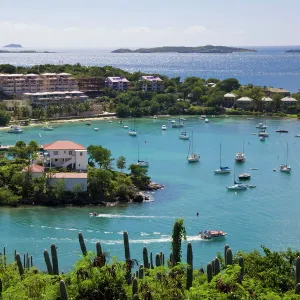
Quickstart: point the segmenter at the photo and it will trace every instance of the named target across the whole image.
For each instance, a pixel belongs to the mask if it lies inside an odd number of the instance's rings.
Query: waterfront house
[[[253,99],[249,97],[242,97],[238,99],[237,98],[236,103],[237,107],[242,109],[245,110],[250,109],[252,107]]]
[[[291,97],[285,97],[281,99],[281,105],[284,107],[297,105],[298,101],[295,98]]]
[[[236,95],[235,95],[232,93],[226,93],[224,96],[222,103],[222,106],[228,108],[232,108],[235,103]]]
[[[105,81],[105,87],[114,89],[115,90],[127,90],[129,86],[130,82],[125,77],[121,76],[117,77],[107,77]]]
[[[30,173],[33,179],[34,178],[41,177],[44,173],[45,172],[45,168],[42,166],[36,164],[32,164],[30,165],[25,167],[22,172],[25,173]]]
[[[64,172],[61,172],[57,173],[47,173],[48,183],[50,186],[54,186],[59,181],[63,181],[64,183],[64,190],[67,191],[71,191],[73,190],[75,186],[80,188],[80,191],[85,192],[87,191],[87,173]]]
[[[262,105],[264,110],[268,111],[272,111],[274,107],[275,104],[274,101],[271,97],[264,97],[261,99]]]
[[[143,91],[149,91],[162,92],[164,89],[164,84],[162,79],[157,76],[141,76],[139,80],[142,84],[141,88],[142,88]]]
[[[290,92],[288,90],[281,88],[266,87],[264,90],[264,92],[267,97],[271,97],[277,94],[278,96],[278,94],[283,97],[290,96]]]
[[[82,171],[87,169],[87,149],[82,145],[69,141],[58,141],[48,144],[43,145],[44,154],[44,160],[45,166],[51,168],[55,167],[56,168],[68,168],[74,170]]]

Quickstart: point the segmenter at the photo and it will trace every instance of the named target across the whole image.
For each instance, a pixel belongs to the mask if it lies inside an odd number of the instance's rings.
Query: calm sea
[[[38,127],[25,129],[23,135],[16,135],[0,132],[1,144],[13,144],[19,139],[27,141],[36,140],[41,144],[59,140],[71,140],[85,145],[100,144],[112,150],[114,158],[124,154],[129,165],[137,160],[137,146],[139,140],[140,148],[140,159],[147,159],[150,163],[149,174],[154,181],[164,184],[166,189],[151,194],[153,202],[111,208],[91,207],[45,208],[41,207],[19,208],[0,208],[1,246],[7,246],[7,251],[11,256],[15,248],[21,253],[29,252],[34,258],[34,263],[44,269],[43,250],[50,247],[51,243],[55,243],[58,248],[60,269],[65,270],[71,267],[80,253],[77,235],[80,230],[83,234],[89,250],[94,250],[96,241],[100,240],[105,251],[124,260],[122,231],[128,231],[132,257],[142,261],[142,246],[155,253],[163,251],[167,257],[170,252],[170,238],[173,224],[176,218],[184,218],[187,230],[188,240],[192,241],[195,267],[206,265],[227,242],[234,251],[239,250],[249,251],[263,244],[274,250],[281,250],[289,247],[300,249],[300,204],[299,197],[300,159],[299,155],[300,139],[294,137],[300,130],[300,122],[296,120],[267,120],[268,130],[271,136],[262,143],[257,136],[250,133],[257,133],[256,125],[261,119],[250,120],[231,117],[227,118],[211,118],[211,122],[207,124],[195,118],[189,118],[185,126],[189,134],[193,131],[195,151],[200,153],[201,161],[196,164],[188,164],[186,160],[189,142],[179,139],[180,129],[169,128],[165,133],[161,131],[162,124],[168,124],[167,120],[141,119],[137,121],[138,137],[130,137],[117,121],[110,123],[106,121],[92,121],[90,128],[83,123],[59,125],[53,132],[43,132]],[[227,191],[226,186],[233,183],[234,174],[249,172],[253,173],[251,183],[258,187],[237,193]],[[221,229],[228,233],[227,239],[218,241],[201,241],[197,234],[206,229]],[[219,167],[219,146],[222,142],[222,164],[232,168],[232,173],[228,175],[214,175],[213,170]],[[291,175],[273,171],[273,167],[278,170],[280,164],[286,162],[287,142],[289,147],[288,163],[292,166]],[[243,142],[247,159],[245,164],[237,165],[234,161],[235,153],[242,150]],[[286,128],[290,133],[275,133],[277,128]],[[91,210],[99,213],[100,217],[88,217]],[[183,245],[183,255],[186,256],[186,245]],[[99,127],[99,132],[94,131],[93,127]],[[249,168],[258,168],[255,172]]]
[[[72,64],[79,63],[83,65],[94,66],[102,66],[109,65],[121,68],[130,72],[140,71],[148,73],[157,73],[166,75],[171,77],[180,76],[182,79],[189,76],[198,76],[206,79],[211,77],[222,79],[231,77],[238,78],[242,84],[246,84],[250,83],[263,86],[283,87],[293,92],[297,92],[300,87],[300,53],[285,53],[285,50],[298,48],[296,47],[248,47],[259,50],[255,53],[212,54],[178,54],[174,53],[154,54],[140,54],[136,53],[126,54],[109,53],[114,49],[33,49],[40,50],[56,51],[58,53],[40,54],[0,54],[0,64],[10,63],[14,65],[31,66],[37,64],[60,64],[64,63]]]

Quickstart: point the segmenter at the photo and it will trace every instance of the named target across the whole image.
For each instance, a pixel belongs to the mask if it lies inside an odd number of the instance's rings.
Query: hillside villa
[[[105,81],[105,87],[114,89],[115,90],[127,90],[129,87],[130,82],[125,77],[121,76],[117,77],[107,77]]]
[[[151,91],[162,92],[164,89],[164,84],[162,79],[157,76],[152,76],[152,75],[150,76],[141,76],[139,80],[142,84],[142,90],[145,91]]]

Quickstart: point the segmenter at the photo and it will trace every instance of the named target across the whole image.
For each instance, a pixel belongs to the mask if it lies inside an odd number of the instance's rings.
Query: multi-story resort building
[[[31,93],[24,93],[22,97],[26,100],[30,100],[30,102],[33,108],[38,107],[42,107],[47,110],[48,106],[53,105],[58,106],[62,104],[71,104],[80,103],[84,102],[89,99],[83,92],[79,91],[69,91],[65,92],[53,92]]]
[[[121,76],[119,77],[107,77],[105,81],[105,87],[114,89],[115,90],[127,90],[129,86],[130,83],[125,77]]]
[[[288,90],[281,88],[266,87],[264,90],[265,95],[269,97],[271,97],[277,94],[278,95],[283,96],[281,97],[285,97],[290,96],[290,92]]]
[[[58,91],[69,91],[78,90],[78,86],[76,81],[70,74],[66,73],[58,73],[60,74],[52,73],[45,73],[40,75],[34,74],[0,74],[0,91],[1,91],[8,95],[21,95],[25,93],[49,92]]]
[[[224,98],[222,102],[222,106],[226,108],[232,108],[235,103],[236,95],[235,95],[232,93],[228,93],[224,95]]]
[[[140,80],[139,80],[142,84],[142,90],[145,91],[151,91],[162,92],[164,89],[164,84],[162,79],[156,76],[141,76]]]
[[[103,87],[104,87],[103,83],[103,79],[101,82],[101,79],[94,77],[88,77],[86,78],[78,78],[77,80],[78,86],[80,91],[85,92],[93,92],[98,91]]]

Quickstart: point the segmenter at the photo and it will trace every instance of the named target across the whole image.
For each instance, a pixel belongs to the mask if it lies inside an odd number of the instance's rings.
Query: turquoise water
[[[268,130],[271,136],[262,143],[256,135],[250,135],[258,130],[254,126],[263,119],[248,120],[244,118],[227,118],[211,118],[211,122],[207,124],[195,118],[188,118],[186,129],[190,134],[193,130],[195,151],[201,154],[201,163],[188,164],[186,160],[189,142],[178,138],[181,129],[168,128],[166,132],[161,132],[161,124],[168,124],[167,119],[162,120],[144,119],[137,120],[138,138],[130,137],[117,121],[110,123],[106,121],[93,121],[89,128],[83,122],[61,125],[53,132],[42,132],[39,127],[25,128],[23,135],[16,135],[0,132],[1,144],[13,144],[19,139],[27,141],[36,140],[41,144],[59,140],[71,140],[85,145],[100,144],[110,149],[114,157],[125,155],[129,164],[137,160],[137,142],[140,141],[140,159],[146,158],[150,163],[149,174],[154,181],[164,184],[166,189],[154,193],[152,202],[112,208],[91,207],[45,208],[41,207],[19,208],[0,208],[0,232],[1,246],[7,246],[8,253],[12,254],[15,248],[21,253],[28,252],[34,256],[35,264],[44,268],[43,250],[54,243],[58,246],[60,268],[65,271],[73,265],[80,252],[77,236],[78,231],[83,232],[88,248],[94,250],[97,239],[102,242],[104,250],[112,255],[124,259],[122,231],[128,230],[132,257],[141,260],[144,244],[154,253],[162,251],[169,256],[172,226],[176,218],[184,217],[188,238],[192,241],[196,268],[204,265],[215,256],[216,252],[222,251],[225,243],[229,243],[233,250],[251,250],[263,244],[275,250],[280,250],[287,247],[300,248],[300,204],[299,197],[300,159],[299,155],[300,139],[294,137],[300,130],[300,123],[296,120],[267,120]],[[233,183],[233,173],[228,175],[214,175],[213,170],[219,167],[219,145],[222,141],[222,155],[223,165],[228,165],[238,174],[251,168],[258,168],[257,172],[253,170],[251,183],[258,187],[237,193],[227,191],[225,186]],[[206,229],[221,229],[228,233],[226,239],[218,241],[203,241],[198,238],[197,233]],[[273,168],[278,168],[285,160],[287,141],[289,146],[289,163],[292,168],[291,174],[273,172]],[[235,153],[242,150],[244,140],[246,163],[238,166],[234,161]],[[89,217],[90,210],[100,213],[100,217]],[[279,127],[289,130],[288,134],[275,132]],[[99,127],[99,132],[94,131],[93,127]],[[124,124],[130,125],[128,120],[124,120]],[[185,246],[182,254],[185,256]]]

